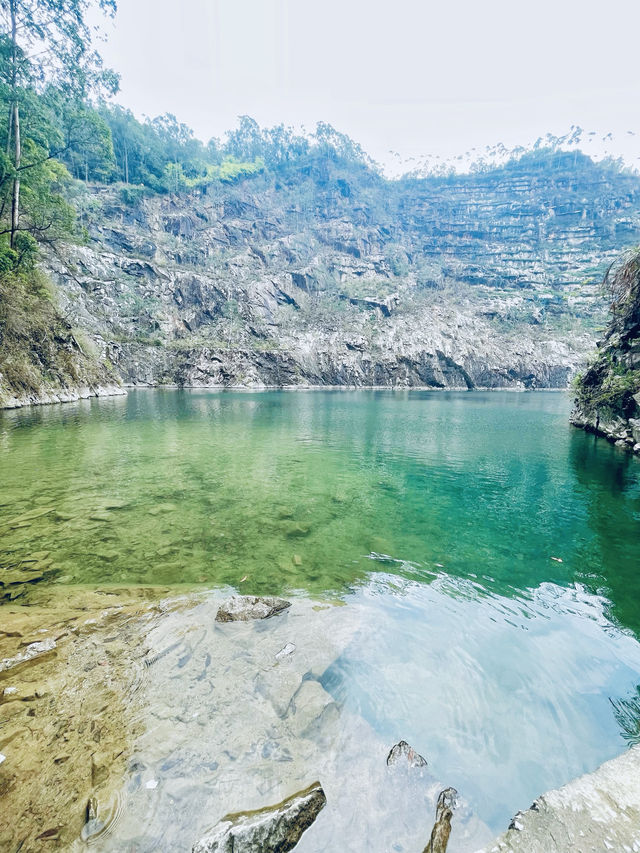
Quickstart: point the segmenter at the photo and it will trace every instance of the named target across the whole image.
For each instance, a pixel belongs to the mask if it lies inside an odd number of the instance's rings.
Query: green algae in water
[[[248,593],[277,593],[300,588],[316,595],[344,590],[363,581],[371,572],[383,571],[428,582],[441,571],[470,580],[476,590],[518,594],[549,580],[564,586],[579,582],[610,597],[614,618],[636,632],[640,627],[640,464],[616,449],[568,427],[569,398],[561,394],[385,392],[235,392],[143,391],[119,397],[0,415],[0,566],[11,564],[34,551],[48,551],[58,577],[71,584],[231,584]]]

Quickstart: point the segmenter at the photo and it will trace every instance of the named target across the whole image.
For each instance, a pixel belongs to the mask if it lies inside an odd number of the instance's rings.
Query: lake
[[[634,709],[640,677],[640,461],[568,425],[570,398],[562,393],[376,391],[242,392],[142,390],[117,398],[0,413],[0,569],[33,552],[50,552],[49,583],[58,587],[158,585],[195,597],[196,605],[149,629],[159,650],[174,643],[159,675],[147,674],[138,719],[142,730],[118,806],[118,818],[100,849],[189,849],[209,814],[251,807],[275,787],[310,770],[320,769],[330,804],[300,844],[301,851],[375,849],[412,850],[434,816],[409,813],[422,794],[414,792],[403,815],[383,773],[378,781],[371,758],[403,737],[430,762],[425,804],[436,781],[459,789],[467,835],[452,836],[451,851],[469,849],[505,828],[515,811],[526,808],[537,795],[596,767],[634,741]],[[218,672],[238,666],[238,649],[213,630],[214,604],[232,588],[244,593],[293,596],[297,609],[243,633],[243,672],[259,672],[262,649],[292,640],[298,647],[335,643],[321,666],[303,676],[318,681],[334,702],[336,738],[286,761],[270,760],[259,722],[253,740],[262,744],[260,762],[247,750],[236,756],[233,782],[220,756],[224,743],[242,736],[220,703],[214,715],[193,647],[185,661],[184,647],[198,631]],[[189,695],[189,720],[166,730],[173,705]],[[192,778],[188,809],[178,809],[186,778]],[[146,767],[154,784],[147,786],[139,768]],[[288,741],[290,751],[310,738]],[[263,695],[252,679],[251,695]]]

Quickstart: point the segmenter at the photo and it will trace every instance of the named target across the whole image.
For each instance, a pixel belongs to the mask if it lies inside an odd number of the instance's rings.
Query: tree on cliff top
[[[0,216],[6,224],[0,233],[9,235],[10,249],[15,250],[19,232],[37,230],[33,222],[21,223],[21,186],[35,175],[44,187],[50,186],[60,176],[53,173],[48,178],[36,174],[45,164],[79,144],[89,144],[97,130],[104,140],[103,128],[96,128],[96,121],[85,122],[84,102],[90,93],[101,89],[113,93],[118,87],[118,76],[103,68],[101,57],[92,47],[94,29],[87,21],[87,13],[94,7],[111,17],[116,11],[116,0],[0,0],[0,18],[3,28],[0,45],[2,99],[6,106],[5,142],[0,168]],[[42,99],[34,97],[34,93],[44,94],[51,83],[64,95],[65,109],[56,119],[64,125],[56,128],[50,118],[43,121]],[[23,133],[26,116],[28,134]],[[55,211],[52,211],[51,226],[55,221]],[[39,226],[46,229],[47,218]]]

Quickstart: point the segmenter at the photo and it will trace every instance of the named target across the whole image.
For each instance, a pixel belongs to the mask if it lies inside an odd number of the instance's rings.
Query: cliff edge
[[[612,298],[611,317],[604,336],[590,365],[575,383],[577,394],[571,421],[576,426],[606,437],[617,445],[640,454],[640,247],[626,253],[609,268],[603,283]]]

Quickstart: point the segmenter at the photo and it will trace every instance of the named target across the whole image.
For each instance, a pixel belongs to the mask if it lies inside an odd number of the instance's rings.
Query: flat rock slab
[[[259,810],[229,815],[222,819],[212,832],[194,845],[191,853],[284,853],[293,849],[304,833],[314,821],[326,803],[326,798],[321,785],[317,782],[279,804]]]
[[[604,764],[593,773],[582,776],[561,788],[547,793],[536,800],[530,809],[515,816],[509,829],[492,844],[485,848],[484,853],[600,853],[610,851],[640,851],[640,745]]]
[[[280,598],[272,597],[240,596],[233,596],[220,606],[215,618],[217,622],[249,621],[269,618],[285,610],[291,606],[291,602]]]

